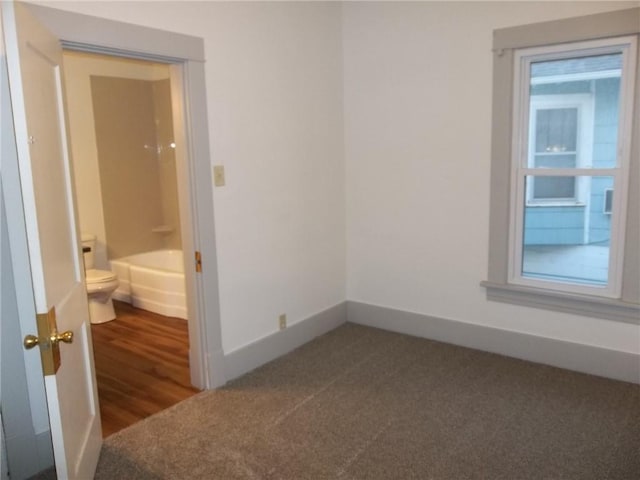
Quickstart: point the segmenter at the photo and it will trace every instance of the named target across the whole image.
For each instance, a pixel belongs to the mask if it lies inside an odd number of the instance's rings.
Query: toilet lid
[[[116,278],[116,274],[110,271],[93,269],[90,269],[85,272],[87,282],[95,283],[96,282],[103,282],[113,280]]]

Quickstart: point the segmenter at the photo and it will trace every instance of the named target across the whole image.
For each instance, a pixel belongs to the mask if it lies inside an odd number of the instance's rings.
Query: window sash
[[[511,209],[509,235],[508,283],[566,292],[616,298],[620,298],[622,266],[624,251],[625,223],[631,129],[631,122],[636,42],[635,37],[624,37],[562,45],[516,50],[514,57],[514,93],[511,192]],[[530,66],[532,62],[573,58],[618,52],[623,54],[619,109],[616,167],[610,168],[537,168],[529,166],[531,150],[534,146],[529,144],[532,125],[530,110]],[[613,176],[613,188],[616,193],[613,198],[607,286],[587,285],[526,277],[522,273],[524,242],[524,229],[525,209],[530,205],[562,204],[564,199],[534,200],[526,197],[527,178],[535,176],[581,176],[586,177]],[[576,181],[576,197],[568,200],[575,202],[579,199],[578,186]]]

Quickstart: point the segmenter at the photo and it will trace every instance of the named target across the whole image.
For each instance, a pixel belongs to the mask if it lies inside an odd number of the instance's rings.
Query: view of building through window
[[[525,180],[521,269],[523,277],[597,286],[608,285],[612,211],[612,196],[615,189],[614,175],[602,175],[602,169],[615,169],[617,165],[622,53],[608,54],[530,62],[529,75],[529,110],[527,175]],[[598,169],[597,175],[585,174],[585,169]]]

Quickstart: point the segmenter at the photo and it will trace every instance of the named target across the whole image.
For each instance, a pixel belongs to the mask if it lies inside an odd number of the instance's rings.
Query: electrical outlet
[[[214,179],[214,185],[217,187],[224,186],[225,184],[225,175],[224,166],[222,165],[217,165],[213,167]]]
[[[286,314],[281,314],[279,317],[279,327],[281,331],[287,327],[287,321]]]

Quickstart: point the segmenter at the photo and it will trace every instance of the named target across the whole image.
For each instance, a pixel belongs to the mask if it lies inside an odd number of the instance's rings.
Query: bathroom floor
[[[103,324],[92,325],[93,344],[103,435],[105,437],[193,395],[199,391],[190,385],[188,354],[189,349],[187,324],[185,320],[167,317],[136,308],[124,302],[114,301],[117,319]]]

